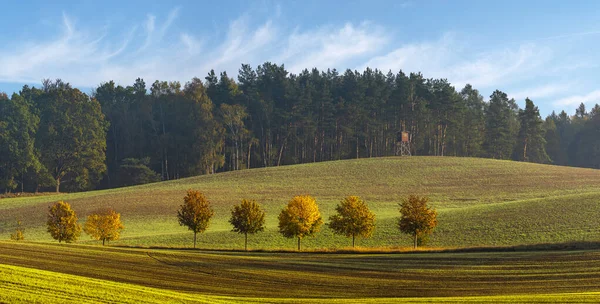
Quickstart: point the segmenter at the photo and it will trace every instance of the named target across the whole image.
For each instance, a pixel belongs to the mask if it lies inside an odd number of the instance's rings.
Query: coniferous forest
[[[409,131],[411,155],[482,157],[595,168],[600,167],[600,105],[587,112],[583,103],[572,116],[564,111],[542,119],[534,101],[527,99],[523,109],[504,92],[497,90],[486,100],[471,84],[457,89],[445,79],[430,79],[419,73],[386,73],[368,68],[364,71],[306,70],[297,75],[288,72],[283,65],[265,63],[255,68],[242,64],[236,80],[223,73],[210,72],[204,79],[195,78],[186,83],[158,81],[148,85],[140,78],[129,86],[120,86],[111,81],[99,85],[90,95],[60,80],[44,80],[40,88],[24,86],[20,92],[11,96],[0,92],[0,192],[75,191],[118,187],[226,171],[344,159],[389,156],[395,155],[399,132]]]

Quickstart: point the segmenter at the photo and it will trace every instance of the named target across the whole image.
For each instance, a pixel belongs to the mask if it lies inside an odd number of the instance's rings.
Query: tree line
[[[40,88],[26,86],[16,95],[0,94],[0,192],[54,190],[77,191],[124,186],[232,170],[345,159],[396,155],[400,131],[408,131],[412,155],[483,157],[596,168],[600,168],[600,121],[598,104],[588,112],[582,103],[573,116],[563,111],[542,119],[533,101],[527,98],[523,109],[503,91],[495,90],[487,101],[471,84],[457,90],[445,79],[425,78],[421,73],[385,72],[368,68],[363,71],[305,70],[298,74],[289,73],[283,65],[265,63],[255,68],[243,63],[235,80],[223,72],[218,75],[212,70],[203,80],[195,78],[187,83],[156,81],[149,86],[141,79],[126,87],[110,81],[101,84],[88,95],[60,80],[44,80]]]
[[[314,236],[321,228],[323,221],[315,198],[309,195],[300,195],[292,198],[278,215],[278,230],[285,238],[297,238],[297,250],[301,251],[301,241],[306,237]],[[369,208],[364,200],[357,196],[347,196],[335,208],[336,214],[330,216],[328,226],[336,234],[351,238],[354,249],[356,237],[370,238],[375,228],[375,215]],[[400,217],[398,219],[397,226],[400,232],[411,235],[414,241],[414,248],[424,243],[437,225],[437,211],[427,205],[429,198],[414,195],[410,195],[399,204]],[[177,212],[177,218],[180,225],[193,232],[193,248],[196,248],[197,234],[207,230],[215,213],[210,202],[202,192],[195,190],[188,190]],[[59,201],[49,207],[47,217],[47,230],[54,239],[60,242],[72,243],[78,239],[82,229],[75,212],[67,202]],[[233,228],[232,232],[244,234],[244,250],[248,250],[248,235],[264,231],[266,214],[261,205],[253,200],[242,199],[240,204],[233,207],[229,221]],[[106,241],[118,240],[124,227],[119,213],[109,208],[92,213],[88,216],[83,230],[95,240],[101,240],[104,247]],[[19,241],[25,239],[20,220],[14,233],[10,235],[12,240]]]

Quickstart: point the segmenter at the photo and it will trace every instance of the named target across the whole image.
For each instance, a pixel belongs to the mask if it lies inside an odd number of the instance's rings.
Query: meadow
[[[280,167],[255,169],[209,175],[133,187],[78,193],[4,199],[0,199],[0,239],[8,239],[18,219],[23,220],[26,240],[48,242],[53,241],[45,230],[47,206],[59,200],[70,202],[83,223],[88,214],[102,207],[109,206],[121,213],[125,229],[120,240],[113,245],[180,247],[192,246],[192,233],[177,224],[176,212],[187,189],[196,189],[204,192],[213,204],[216,214],[207,232],[197,238],[199,248],[224,249],[235,249],[243,247],[243,237],[232,232],[228,220],[232,206],[244,198],[254,199],[263,205],[267,213],[266,231],[249,237],[249,247],[255,249],[294,249],[296,240],[284,239],[277,231],[277,215],[292,196],[300,194],[315,195],[326,223],[335,206],[345,195],[358,195],[365,199],[376,215],[376,229],[372,239],[357,239],[357,246],[364,247],[392,248],[410,246],[411,239],[397,231],[398,203],[409,194],[428,195],[430,202],[439,212],[439,224],[428,245],[436,247],[494,246],[600,240],[600,226],[596,217],[600,212],[600,171],[596,170],[487,159],[442,157],[381,158],[337,161]],[[305,249],[338,249],[350,246],[350,240],[334,234],[324,225],[319,234],[302,242]],[[79,243],[99,244],[83,234]]]
[[[0,302],[45,303],[77,302],[168,303],[317,303],[324,301],[335,303],[436,302],[444,303],[485,302],[596,302],[600,295],[600,227],[597,216],[600,212],[600,171],[596,170],[484,159],[441,157],[386,158],[350,160],[230,172],[125,188],[86,192],[0,199]],[[325,225],[316,237],[303,240],[303,252],[294,252],[295,240],[285,239],[277,233],[277,215],[291,197],[300,194],[315,195],[325,222],[341,198],[348,195],[358,195],[364,198],[376,215],[376,229],[372,239],[358,239],[356,250],[349,248],[350,240],[333,234]],[[120,239],[104,247],[84,234],[76,244],[59,244],[51,239],[45,228],[47,206],[59,200],[69,201],[83,222],[88,214],[107,205],[121,212],[125,228]],[[397,231],[398,203],[409,194],[427,195],[439,214],[439,224],[425,249],[410,251],[411,238]],[[204,191],[213,204],[216,214],[207,232],[198,237],[198,250],[192,250],[192,233],[177,224],[176,213],[188,188]],[[233,233],[227,221],[232,207],[243,198],[256,199],[267,211],[266,231],[249,237],[250,252],[243,252],[243,236]],[[22,219],[26,241],[8,241],[17,219]]]
[[[317,303],[325,300],[337,303],[436,302],[490,302],[507,301],[530,302],[595,302],[600,295],[600,252],[596,250],[514,252],[474,252],[373,254],[234,252],[191,250],[111,248],[95,246],[36,243],[17,243],[3,240],[0,244],[0,302],[59,302],[67,300],[82,302],[117,302],[242,303],[282,302],[297,303]]]

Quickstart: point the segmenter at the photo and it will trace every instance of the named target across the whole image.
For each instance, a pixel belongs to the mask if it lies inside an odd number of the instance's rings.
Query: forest
[[[503,91],[495,90],[487,101],[471,84],[457,90],[447,79],[429,79],[419,73],[386,73],[368,68],[364,72],[308,69],[298,74],[289,73],[284,66],[267,62],[254,68],[244,63],[238,71],[237,81],[223,72],[217,75],[212,69],[204,79],[195,78],[186,83],[157,81],[148,86],[140,77],[130,86],[120,86],[111,81],[100,84],[89,95],[60,80],[44,80],[39,88],[24,85],[20,92],[9,96],[0,92],[0,192],[77,191],[118,187],[227,171],[355,158],[364,158],[396,155],[400,131],[409,132],[411,155],[480,157],[595,168],[600,167],[600,105],[588,111],[582,103],[573,115],[554,112],[543,120],[533,101],[527,98],[523,109]]]

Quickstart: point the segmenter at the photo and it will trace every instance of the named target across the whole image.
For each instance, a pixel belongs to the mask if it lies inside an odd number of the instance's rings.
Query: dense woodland
[[[487,102],[471,84],[457,90],[446,79],[429,79],[418,73],[386,73],[368,68],[362,72],[348,70],[341,74],[335,70],[306,70],[297,75],[287,72],[283,66],[265,63],[254,69],[248,65],[242,65],[236,81],[225,73],[218,75],[212,70],[203,80],[196,78],[187,83],[157,81],[149,85],[139,78],[130,86],[123,87],[111,81],[101,84],[89,95],[59,80],[45,80],[40,88],[24,86],[20,92],[9,96],[0,92],[0,191],[10,192],[33,191],[77,191],[124,186],[234,170],[334,160],[396,155],[399,131],[409,131],[412,155],[460,156],[483,157],[596,168],[600,168],[600,108],[597,104],[588,114],[583,103],[572,116],[563,111],[542,119],[533,101],[527,99],[523,110],[501,90],[494,91]]]

